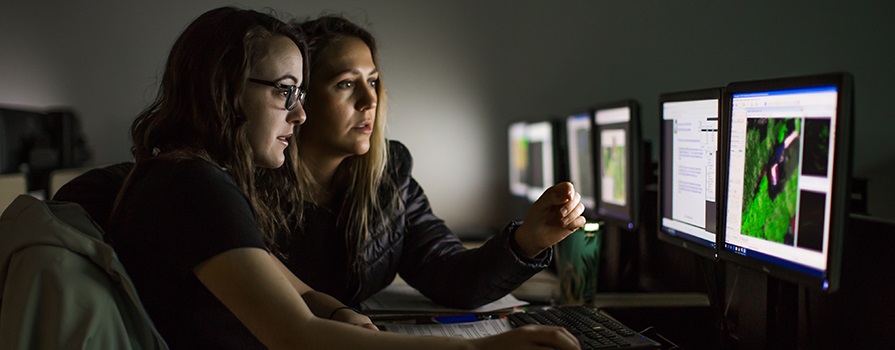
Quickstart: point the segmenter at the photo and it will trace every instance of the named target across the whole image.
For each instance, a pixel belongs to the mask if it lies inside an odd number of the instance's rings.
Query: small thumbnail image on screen
[[[829,118],[812,118],[804,120],[805,138],[803,156],[802,175],[809,175],[826,177],[828,173],[828,165],[830,153],[830,130],[831,126]]]
[[[529,163],[528,146],[528,142],[525,140],[518,140],[512,143],[512,150],[513,154],[512,158],[513,166],[513,170],[517,175],[520,182],[525,184],[529,183],[528,174]]]
[[[798,202],[799,156],[801,119],[791,118],[749,118],[747,122],[742,219],[742,234],[782,244],[794,245],[795,215]]]
[[[528,147],[528,151],[530,163],[528,182],[530,185],[539,188],[544,187],[544,174],[543,161],[544,157],[543,152],[543,142],[529,142]]]
[[[796,234],[796,246],[800,248],[808,249],[819,252],[823,252],[823,243],[824,227],[826,222],[825,217],[826,194],[807,191],[802,191],[800,196],[799,211],[799,219],[798,230]]]
[[[601,197],[604,202],[622,206],[626,205],[626,157],[625,130],[621,129],[611,129],[600,132],[601,146]]]

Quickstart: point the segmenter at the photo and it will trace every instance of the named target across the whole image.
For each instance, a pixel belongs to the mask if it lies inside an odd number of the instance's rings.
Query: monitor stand
[[[720,348],[721,339],[722,284],[718,282],[723,274],[715,261],[658,241],[653,224],[645,221],[638,231],[628,231],[619,227],[605,226],[603,234],[605,239],[600,261],[600,278],[598,292],[594,298],[593,305],[602,309],[638,331],[651,329],[643,333],[654,339],[665,339],[684,348]],[[659,266],[667,267],[657,272]],[[670,277],[673,283],[667,283]]]
[[[797,339],[798,301],[798,285],[773,278],[762,272],[732,264],[727,264],[728,277],[726,283],[729,291],[725,298],[722,323],[724,348],[795,349]]]
[[[895,290],[895,265],[887,263],[883,257],[889,255],[891,247],[895,245],[895,222],[853,214],[849,217],[844,245],[839,289],[831,293],[815,290],[771,277],[762,272],[729,264],[727,285],[730,291],[725,299],[726,309],[723,320],[725,348],[813,349],[818,348],[891,348],[895,341],[895,314],[888,311],[895,309],[895,298],[888,297],[887,291]]]

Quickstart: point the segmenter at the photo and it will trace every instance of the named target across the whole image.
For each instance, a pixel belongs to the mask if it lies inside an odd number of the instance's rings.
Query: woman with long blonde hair
[[[301,216],[291,224],[293,234],[277,241],[285,253],[283,260],[287,267],[309,284],[349,305],[355,305],[387,286],[397,274],[422,293],[440,304],[462,308],[474,308],[504,296],[551,263],[553,245],[584,225],[580,196],[568,182],[549,188],[531,208],[522,224],[512,223],[480,248],[467,250],[441,219],[434,215],[422,187],[411,177],[412,157],[404,144],[385,138],[386,96],[374,38],[369,32],[340,16],[326,16],[295,25],[308,37],[311,72],[307,106],[308,120],[300,129],[298,159],[299,202],[303,208]]]

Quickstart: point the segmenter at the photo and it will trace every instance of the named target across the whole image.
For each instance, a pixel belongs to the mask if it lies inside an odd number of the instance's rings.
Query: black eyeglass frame
[[[300,102],[303,107],[306,101],[307,91],[299,86],[295,85],[290,85],[254,78],[248,78],[247,81],[273,87],[280,89],[287,90],[288,93],[285,104],[285,108],[290,111],[294,110]]]

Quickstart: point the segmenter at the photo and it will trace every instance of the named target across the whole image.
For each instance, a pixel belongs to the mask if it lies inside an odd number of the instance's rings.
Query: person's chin
[[[356,137],[344,141],[347,141],[342,144],[345,150],[355,155],[360,155],[364,154],[369,151],[371,144],[368,137]]]
[[[356,149],[355,154],[358,155],[364,155],[368,153],[370,149],[371,148],[369,144],[365,144],[363,145],[359,145]]]
[[[283,165],[285,161],[285,157],[273,157],[275,158],[262,159],[256,162],[256,166],[260,168],[273,169],[279,168]]]

